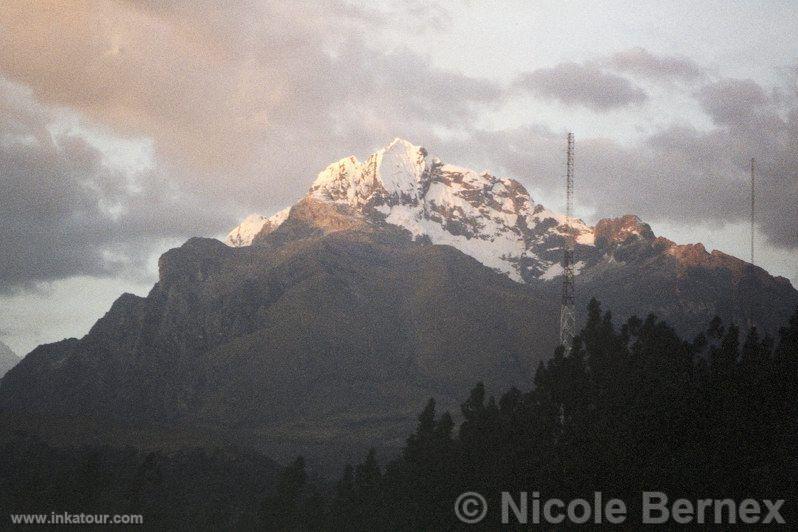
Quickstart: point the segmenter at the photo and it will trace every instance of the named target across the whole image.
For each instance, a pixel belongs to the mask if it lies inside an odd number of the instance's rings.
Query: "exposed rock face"
[[[624,243],[631,239],[641,239],[645,241],[651,241],[655,239],[655,236],[649,225],[644,223],[635,215],[625,215],[621,217],[613,219],[603,219],[598,222],[594,228],[595,242],[597,247],[610,247]]]

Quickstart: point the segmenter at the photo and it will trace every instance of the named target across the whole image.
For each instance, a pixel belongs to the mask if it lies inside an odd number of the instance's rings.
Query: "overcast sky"
[[[271,213],[300,199],[321,167],[347,155],[365,156],[397,135],[422,145],[446,161],[519,179],[548,207],[561,210],[564,138],[569,129],[576,134],[576,190],[579,215],[589,222],[626,213],[638,213],[656,232],[679,242],[695,242],[748,258],[748,160],[755,156],[759,170],[758,263],[798,283],[798,2],[673,1],[669,2],[465,1],[437,2],[257,1],[196,2],[158,1],[9,1],[0,3],[0,339],[21,354],[42,343],[84,334],[124,290],[144,295],[155,281],[157,255],[193,236],[221,236],[249,212]]]

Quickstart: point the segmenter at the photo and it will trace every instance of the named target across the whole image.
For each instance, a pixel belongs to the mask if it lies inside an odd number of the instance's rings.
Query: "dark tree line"
[[[180,530],[208,530],[257,529],[261,520],[259,510],[263,501],[274,490],[276,477],[282,474],[278,464],[257,453],[234,449],[185,449],[177,451],[144,452],[131,448],[115,448],[104,446],[69,448],[51,446],[34,435],[19,433],[2,435],[0,443],[0,530],[11,529],[10,514],[48,514],[52,512],[76,514],[134,514],[143,516],[145,529]]]
[[[670,326],[652,316],[644,320],[631,318],[617,330],[609,312],[603,314],[597,301],[590,302],[587,322],[568,357],[561,350],[537,370],[534,389],[527,393],[512,389],[495,401],[479,383],[462,405],[459,429],[450,414],[437,415],[432,399],[419,417],[417,431],[409,437],[401,455],[381,470],[372,451],[356,469],[348,466],[320,518],[317,499],[303,498],[317,513],[294,528],[323,528],[334,530],[437,530],[463,527],[452,511],[456,497],[467,490],[485,494],[491,508],[498,508],[500,492],[538,491],[546,497],[591,499],[594,491],[626,501],[630,525],[638,516],[641,491],[664,491],[674,498],[788,498],[785,514],[795,515],[794,496],[798,491],[798,312],[781,332],[777,343],[751,329],[741,341],[739,328],[713,319],[705,333],[691,341],[683,341]],[[500,515],[494,511],[481,525],[496,529]],[[262,522],[264,526],[285,530],[290,520]]]

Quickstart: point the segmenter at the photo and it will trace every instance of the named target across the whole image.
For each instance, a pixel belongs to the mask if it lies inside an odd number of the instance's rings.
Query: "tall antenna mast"
[[[567,138],[566,190],[566,227],[567,233],[565,241],[563,257],[563,281],[560,320],[560,342],[564,349],[564,355],[569,356],[575,334],[575,322],[574,273],[573,258],[575,246],[574,232],[572,227],[573,201],[574,138],[573,133],[568,133]]]
[[[755,160],[753,157],[750,162],[750,177],[751,181],[750,186],[751,186],[750,197],[750,235],[751,257],[750,261],[752,268],[755,263],[754,244],[754,235],[755,213]]]
[[[754,295],[755,261],[755,159],[751,157],[750,164],[750,263],[749,267],[750,279],[750,283],[748,299],[748,321],[747,325],[750,330],[754,326],[753,319],[754,312],[753,310],[754,302],[753,293]]]

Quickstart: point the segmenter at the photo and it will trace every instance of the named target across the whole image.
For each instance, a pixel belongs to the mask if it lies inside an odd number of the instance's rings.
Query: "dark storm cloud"
[[[526,73],[519,77],[517,85],[539,97],[558,100],[568,105],[581,105],[595,110],[602,111],[643,103],[648,97],[645,91],[635,85],[628,79],[602,70],[591,64],[579,64],[568,61],[549,68],[542,68]]]
[[[688,58],[653,54],[643,48],[638,47],[616,53],[601,63],[621,72],[647,78],[674,81],[674,80],[695,81],[705,77],[705,72],[696,62]]]
[[[791,249],[798,248],[798,97],[768,96],[767,92],[751,81],[727,79],[708,84],[697,92],[697,98],[716,126],[708,131],[680,125],[666,127],[631,146],[601,138],[576,138],[577,198],[581,204],[594,208],[602,216],[636,213],[651,221],[722,224],[747,221],[749,213],[749,163],[751,156],[757,159],[759,209],[757,216],[758,228],[774,246]],[[529,185],[548,191],[559,189],[562,181],[564,133],[541,127],[477,132],[466,142],[450,144],[445,148],[456,156],[478,164],[488,161],[498,170],[520,178]]]
[[[103,248],[110,245],[112,220],[99,207],[103,194],[90,188],[102,174],[107,177],[96,157],[79,139],[60,139],[61,144],[59,148],[18,145],[0,147],[0,163],[2,167],[3,207],[0,213],[0,238],[3,243],[3,252],[0,258],[0,293],[9,291],[16,287],[34,286],[37,282],[48,281],[80,274],[105,275],[116,272],[122,265],[109,263],[103,256]],[[116,247],[125,242],[115,242]]]
[[[777,118],[769,104],[773,103],[761,86],[752,80],[725,79],[702,87],[696,95],[703,108],[717,124],[731,127],[737,129],[758,126],[759,118]]]
[[[706,86],[699,91],[697,96],[703,107],[720,128],[711,147],[720,157],[729,154],[741,158],[755,157],[757,161],[758,191],[760,198],[760,227],[774,244],[781,247],[798,248],[798,93],[797,89],[798,75],[794,72],[790,80],[792,92],[766,91],[752,80],[725,79]]]
[[[201,218],[192,214],[196,207],[196,200],[183,202],[159,183],[155,175],[140,175],[134,188],[127,174],[110,166],[101,152],[78,134],[53,134],[48,128],[53,117],[16,87],[0,83],[0,158],[0,240],[2,247],[0,258],[0,294],[45,282],[81,274],[98,276],[143,269],[142,261],[158,239],[180,236],[191,230],[205,230],[221,221],[210,211]]]

